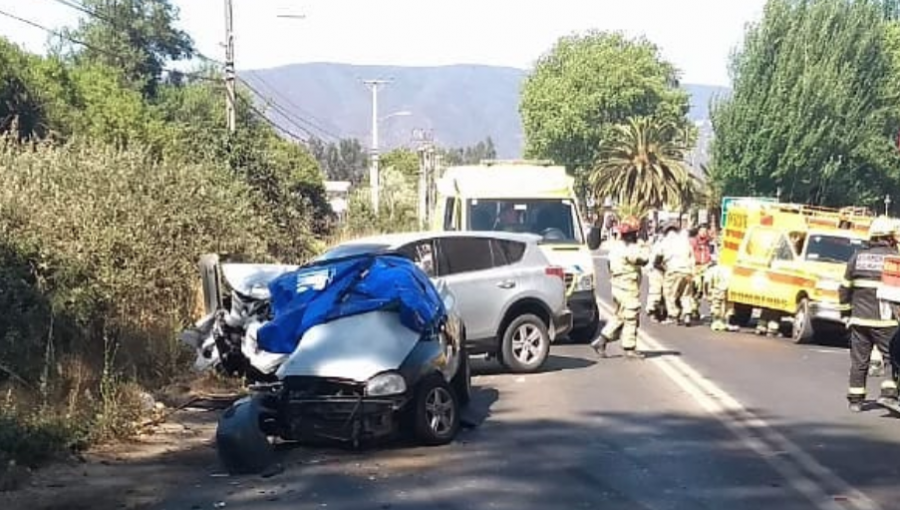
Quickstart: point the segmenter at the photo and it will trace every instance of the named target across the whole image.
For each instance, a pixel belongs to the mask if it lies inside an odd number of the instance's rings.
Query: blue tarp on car
[[[317,325],[351,315],[387,309],[396,310],[403,325],[414,331],[425,334],[437,327],[446,314],[440,295],[426,274],[410,260],[401,256],[383,254],[359,256],[314,264],[283,275],[270,282],[271,305],[274,318],[258,330],[258,343],[260,348],[270,353],[289,354],[294,351],[305,332]]]

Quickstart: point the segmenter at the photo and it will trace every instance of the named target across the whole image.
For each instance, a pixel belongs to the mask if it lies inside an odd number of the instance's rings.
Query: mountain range
[[[437,144],[448,147],[470,146],[489,137],[494,141],[499,158],[521,158],[524,139],[518,107],[520,88],[529,71],[518,68],[467,64],[426,67],[376,66],[333,63],[299,63],[274,68],[243,71],[240,79],[268,103],[267,115],[285,131],[299,138],[315,137],[327,142],[345,138],[356,138],[370,146],[372,119],[372,92],[363,80],[378,79],[388,81],[378,89],[379,145],[383,149],[411,145],[415,137],[428,136]],[[683,84],[691,96],[690,118],[701,128],[701,140],[708,140],[710,99],[727,92],[727,88],[697,84]],[[697,158],[705,160],[705,146],[697,149]]]

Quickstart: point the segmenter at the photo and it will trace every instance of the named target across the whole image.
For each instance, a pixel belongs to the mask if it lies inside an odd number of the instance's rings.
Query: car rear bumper
[[[597,307],[595,291],[591,290],[573,292],[567,299],[567,307],[570,311],[572,315],[573,328],[588,326],[597,320],[599,312]]]

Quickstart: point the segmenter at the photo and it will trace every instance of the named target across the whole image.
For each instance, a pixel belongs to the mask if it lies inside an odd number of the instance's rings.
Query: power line
[[[272,106],[274,109],[284,117],[298,122],[307,126],[336,141],[340,140],[341,136],[334,133],[320,126],[320,125],[295,114],[255,88],[245,79],[239,80],[255,94]],[[254,76],[255,80],[259,82],[259,86],[279,97],[290,106],[297,110],[301,109],[295,105],[282,95],[272,86],[258,76]],[[310,135],[315,136],[311,131]],[[305,128],[303,129],[308,132]]]
[[[276,130],[283,133],[288,136],[301,143],[306,144],[308,140],[282,127],[270,119],[262,112],[258,109],[248,100],[242,96],[238,95],[237,97],[253,112],[257,114],[260,118],[263,121]]]
[[[270,100],[265,102],[276,112],[280,114],[286,120],[295,127],[297,128],[311,137],[315,136],[310,130],[302,125],[296,119],[293,115],[276,102]],[[240,79],[240,82],[258,97],[265,99],[266,97],[244,79]],[[304,123],[308,123],[309,122],[302,119],[298,119]]]
[[[0,15],[44,31],[54,36],[84,47],[101,54],[103,54],[117,61],[121,59],[119,55],[107,50],[88,43],[47,27],[31,20],[16,15],[0,9]],[[174,69],[167,68],[163,68],[162,71],[170,73],[175,73],[201,80],[218,82],[218,80],[202,74]]]
[[[73,0],[49,0],[62,5],[63,5],[80,12],[94,19],[101,21],[110,25],[115,29],[125,34],[125,29],[114,19],[93,9],[89,8],[79,1]],[[223,66],[222,62],[207,56],[195,49],[193,52],[195,56],[201,60]]]
[[[332,138],[338,142],[342,137],[334,132],[328,130],[321,126],[322,122],[314,116],[294,103],[287,97],[279,92],[277,88],[272,85],[255,73],[250,73],[262,88],[281,99],[283,103],[304,115],[312,120],[305,119],[299,115],[294,115],[291,111],[291,115],[301,122],[309,126],[325,135]],[[245,78],[243,81],[247,85],[247,81]]]

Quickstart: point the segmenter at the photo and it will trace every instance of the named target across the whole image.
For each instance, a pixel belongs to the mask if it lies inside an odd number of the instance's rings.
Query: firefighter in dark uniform
[[[851,412],[860,412],[865,399],[870,359],[873,347],[877,347],[885,358],[885,369],[893,372],[894,364],[889,361],[891,342],[898,329],[898,323],[893,304],[877,299],[877,291],[880,286],[885,257],[897,254],[897,244],[894,225],[887,217],[878,217],[871,225],[869,247],[854,254],[848,262],[844,280],[840,287],[840,302],[845,305],[849,304],[851,309],[847,323],[850,329],[851,365],[847,398]],[[881,399],[897,399],[898,389],[892,373],[883,382],[881,388]]]

